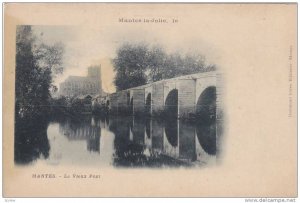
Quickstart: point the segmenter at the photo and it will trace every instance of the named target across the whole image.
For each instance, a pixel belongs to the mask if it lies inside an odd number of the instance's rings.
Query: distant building
[[[59,95],[62,96],[74,97],[75,96],[90,95],[92,96],[102,94],[102,90],[101,71],[101,67],[99,66],[93,66],[88,68],[88,74],[86,77],[76,76],[69,76],[64,82],[60,83],[59,88]]]

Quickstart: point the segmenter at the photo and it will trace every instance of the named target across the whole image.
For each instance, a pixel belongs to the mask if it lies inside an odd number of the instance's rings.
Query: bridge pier
[[[152,101],[153,99],[152,108],[152,113],[154,116],[157,115],[161,115],[163,113],[164,107],[164,83],[154,83],[152,86]]]
[[[131,90],[132,94],[133,104],[132,102],[133,108],[133,115],[139,115],[144,113],[145,103],[145,92],[144,88],[140,88],[142,89],[135,89]]]

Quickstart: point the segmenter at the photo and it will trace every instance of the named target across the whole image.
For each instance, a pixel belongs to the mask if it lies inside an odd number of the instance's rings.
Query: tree
[[[51,76],[50,86],[49,87],[51,92],[53,93],[57,91],[57,87],[52,84],[52,80],[56,77],[57,74],[61,74],[63,71],[63,65],[64,45],[60,42],[58,42],[51,46],[41,42],[40,44],[36,44],[35,46],[34,53],[35,58],[40,69],[46,71],[44,72],[48,72]]]
[[[148,72],[147,70],[148,76],[148,82],[153,82],[161,80],[165,78],[164,73],[165,75],[165,71],[167,60],[167,55],[164,50],[161,46],[155,45],[157,46],[153,46],[148,52],[149,52],[147,60],[148,66]]]
[[[125,44],[119,48],[117,54],[117,58],[113,59],[114,69],[116,71],[116,75],[114,80],[117,90],[122,90],[137,86],[143,85],[147,82],[147,78],[145,72],[148,66],[147,61],[148,49],[146,45],[142,44],[133,45],[129,44]]]
[[[37,38],[33,33],[31,26],[17,26],[16,49],[16,79],[15,83],[16,93],[16,109],[15,107],[16,118],[29,116],[33,117],[45,113],[45,107],[49,106],[50,91],[55,88],[52,84],[52,80],[54,75],[62,71],[63,44],[56,44],[52,46],[46,45],[41,43],[37,43]]]
[[[114,80],[117,90],[122,90],[146,84],[147,83],[154,82],[165,79],[191,74],[210,71],[215,70],[216,67],[213,65],[206,65],[205,57],[199,54],[195,53],[189,53],[185,54],[175,53],[167,54],[163,48],[159,45],[155,45],[151,47],[142,43],[136,44],[125,44],[120,47],[117,52],[117,57],[113,60],[114,70],[116,71],[116,75]]]

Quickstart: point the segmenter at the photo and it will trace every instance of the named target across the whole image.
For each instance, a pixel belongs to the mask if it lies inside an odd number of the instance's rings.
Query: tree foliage
[[[206,65],[205,57],[199,54],[194,54],[188,53],[184,55],[178,53],[174,53],[168,54],[162,47],[157,45],[151,46],[141,43],[137,44],[123,44],[117,51],[117,56],[113,60],[114,69],[116,73],[115,77],[114,82],[118,90],[122,90],[134,87],[161,80],[195,73],[204,72],[215,70],[215,65]]]
[[[16,78],[15,82],[16,98],[16,107],[15,109],[16,117],[33,116],[44,113],[45,107],[49,105],[49,100],[51,96],[50,91],[55,91],[56,87],[52,85],[52,80],[55,74],[62,72],[62,59],[64,51],[62,44],[56,44],[52,46],[41,43],[37,43],[37,38],[33,33],[31,26],[17,26],[16,47]]]
[[[145,73],[147,66],[147,59],[148,49],[144,44],[134,45],[126,44],[120,48],[117,54],[117,58],[113,59],[114,68],[117,73],[114,81],[116,86],[117,86],[118,90],[126,89],[128,88],[145,84],[147,81],[147,77]]]

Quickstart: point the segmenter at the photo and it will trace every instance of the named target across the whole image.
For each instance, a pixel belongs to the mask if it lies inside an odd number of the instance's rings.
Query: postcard
[[[275,197],[294,198],[297,194],[297,3],[226,4],[178,3],[4,3],[3,127],[3,197]]]

